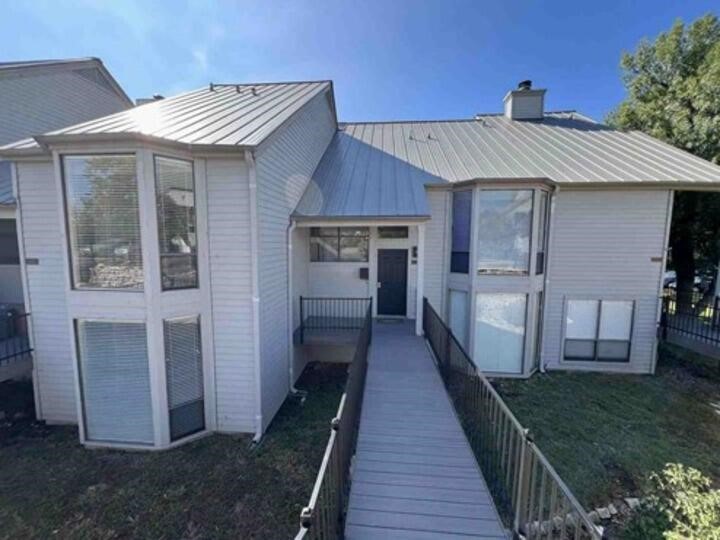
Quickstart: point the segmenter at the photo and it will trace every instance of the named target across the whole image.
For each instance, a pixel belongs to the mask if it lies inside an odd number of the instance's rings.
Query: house
[[[339,124],[331,81],[211,86],[5,146],[1,153],[13,162],[13,176],[20,198],[23,275],[33,319],[37,412],[47,422],[79,424],[81,441],[88,446],[165,449],[213,431],[263,433],[303,369],[303,356],[295,354],[293,335],[309,316],[299,298],[372,298],[374,317],[414,319],[416,332],[421,334],[423,297],[442,314],[481,370],[497,376],[527,377],[538,370],[594,370],[650,374],[655,370],[656,328],[674,190],[720,188],[720,168],[640,133],[620,133],[574,112],[545,112],[544,93],[525,83],[505,96],[503,113],[462,120]]]
[[[78,59],[0,62],[0,146],[42,133],[127,109],[133,106],[132,102],[98,58],[82,58]],[[12,189],[9,162],[0,160],[0,304],[12,306],[22,306],[23,298],[15,221],[15,200]]]

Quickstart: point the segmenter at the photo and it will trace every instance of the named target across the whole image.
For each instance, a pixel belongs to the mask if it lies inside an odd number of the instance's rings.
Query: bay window
[[[64,156],[63,161],[63,175],[73,289],[121,289],[140,290],[143,286],[143,266],[142,262],[136,164],[135,155],[93,155],[89,156]]]
[[[533,202],[533,190],[481,190],[479,196],[478,220],[477,269],[479,273],[504,273],[525,274],[529,273],[530,241],[531,237]]]
[[[453,192],[452,197],[452,231],[451,272],[466,274],[469,272],[469,260],[471,236],[472,196],[473,192],[470,190]]]
[[[512,293],[477,293],[476,300],[474,338],[474,361],[481,370],[491,372],[514,373],[523,373],[523,361],[526,326],[526,313],[527,295]]]
[[[146,327],[144,322],[123,322],[104,320],[78,320],[75,325],[79,360],[80,383],[86,438],[91,441],[151,445],[154,438]]]
[[[634,312],[634,301],[600,300],[582,300],[572,299],[567,302],[565,326],[564,359],[574,361],[628,362],[630,358],[631,337]]]
[[[183,160],[155,156],[156,199],[162,290],[190,288],[198,288],[198,273],[195,193],[192,162]]]

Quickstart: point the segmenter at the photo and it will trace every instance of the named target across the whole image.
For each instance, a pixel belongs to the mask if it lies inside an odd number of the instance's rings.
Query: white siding
[[[426,224],[425,235],[425,246],[424,295],[439,314],[444,313],[443,301],[445,294],[445,280],[448,267],[447,262],[449,255],[447,241],[448,226],[447,203],[449,192],[443,191],[428,191],[427,195],[431,213],[431,220]]]
[[[113,91],[73,71],[26,75],[17,77],[0,77],[0,145],[14,142],[20,139],[39,134],[117,112],[129,108],[129,104]]]
[[[656,315],[659,281],[663,272],[662,263],[654,260],[662,257],[665,246],[666,221],[670,192],[666,191],[560,191],[556,197],[549,257],[549,271],[548,301],[546,305],[542,360],[549,368],[624,371],[647,373],[652,371],[654,364],[653,356],[656,332]],[[566,298],[611,298],[632,300],[636,302],[630,363],[561,362],[564,310]]]
[[[292,245],[292,292],[293,304],[292,308],[293,312],[293,332],[298,328],[300,323],[299,300],[300,296],[309,296],[309,280],[310,276],[309,271],[310,266],[309,259],[309,229],[305,228],[297,228],[293,230]],[[306,356],[301,354],[297,350],[294,356],[294,362],[293,371],[295,380],[293,383],[297,381],[306,365]]]
[[[38,265],[27,265],[27,277],[34,341],[34,354],[36,385],[39,391],[40,419],[57,423],[76,423],[76,402],[70,327],[68,317],[63,250],[60,223],[60,209],[52,164],[47,163],[22,163],[18,165],[18,179],[22,209],[22,224],[26,259],[38,258]]]
[[[253,345],[252,288],[252,265],[250,245],[250,208],[248,174],[245,162],[239,159],[208,159],[206,168],[208,199],[208,226],[214,336],[216,396],[218,430],[232,432],[254,432],[255,402],[255,379]]]
[[[327,93],[316,97],[295,115],[285,127],[271,137],[256,159],[256,179],[258,188],[259,270],[261,330],[260,337],[261,341],[263,428],[267,426],[287,395],[288,387],[288,317],[287,286],[289,281],[287,259],[287,231],[290,216],[302,195],[336,129],[334,117]]]

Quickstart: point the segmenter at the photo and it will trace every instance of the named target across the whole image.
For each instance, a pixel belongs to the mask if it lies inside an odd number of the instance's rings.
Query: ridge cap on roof
[[[452,123],[475,122],[479,119],[487,117],[501,117],[505,114],[499,111],[494,113],[479,113],[472,117],[466,118],[433,119],[384,120],[362,121],[345,121],[339,122],[339,126],[362,125],[406,124],[445,123]],[[589,122],[598,123],[589,117],[573,109],[561,110],[545,111],[544,116],[550,116],[564,114],[572,114],[576,115],[581,119]]]

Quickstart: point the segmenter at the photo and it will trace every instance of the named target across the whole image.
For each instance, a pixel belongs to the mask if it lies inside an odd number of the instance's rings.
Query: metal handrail
[[[524,538],[550,539],[565,538],[598,540],[603,536],[578,501],[534,442],[530,432],[523,427],[485,376],[475,365],[451,331],[425,298],[423,302],[423,330],[437,361],[438,368],[501,516],[507,525]]]
[[[300,326],[297,330],[299,337],[299,343],[304,343],[307,331],[359,330],[363,328],[367,309],[371,302],[371,298],[365,297],[308,297],[300,296],[299,303]]]
[[[345,390],[341,398],[337,413],[331,422],[331,431],[308,504],[302,511],[300,517],[300,529],[295,538],[296,540],[315,539],[331,540],[343,537],[344,518],[350,483],[350,467],[356,443],[367,370],[367,356],[372,337],[372,302],[365,311],[364,322],[358,340],[353,360],[350,365]]]

